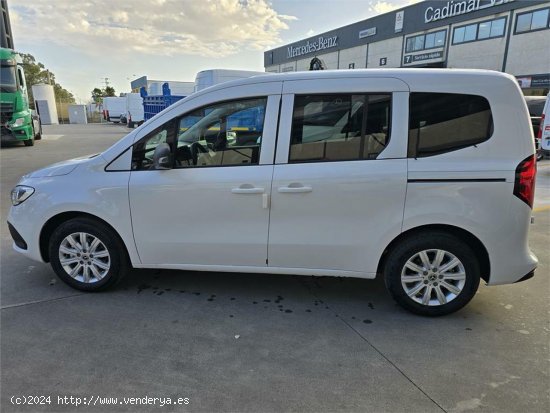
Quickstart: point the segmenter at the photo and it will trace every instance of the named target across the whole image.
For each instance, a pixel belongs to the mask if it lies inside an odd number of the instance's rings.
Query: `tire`
[[[387,289],[398,304],[407,310],[423,316],[440,316],[452,313],[464,307],[474,296],[478,288],[480,280],[480,273],[479,264],[475,254],[465,242],[450,234],[443,232],[428,232],[420,234],[416,234],[401,241],[388,255],[385,267],[385,281]],[[425,271],[427,261],[433,266],[435,270],[429,268]],[[440,272],[448,264],[452,265]],[[439,257],[440,264],[436,265]],[[458,262],[453,265],[455,258]]]
[[[78,290],[92,292],[105,290],[115,285],[129,270],[129,260],[124,246],[118,235],[110,228],[98,221],[87,218],[75,218],[63,223],[55,230],[50,238],[49,247],[49,255],[52,267],[60,279],[70,286]],[[81,234],[85,234],[84,238],[89,248],[81,248],[83,241]],[[76,270],[75,274],[71,276],[69,271]],[[62,263],[61,259],[67,260]]]
[[[41,140],[42,138],[42,128],[40,124],[39,129],[38,133],[35,136],[35,140]]]
[[[34,136],[30,139],[28,139],[23,141],[25,146],[34,146]]]

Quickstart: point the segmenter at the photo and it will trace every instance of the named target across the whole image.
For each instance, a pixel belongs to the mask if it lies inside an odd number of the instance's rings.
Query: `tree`
[[[106,86],[103,90],[97,87],[92,90],[91,93],[92,98],[95,103],[98,104],[102,103],[103,99],[103,97],[115,97],[116,93],[114,88],[110,86]]]
[[[75,101],[74,96],[55,81],[55,75],[47,69],[45,67],[42,63],[36,61],[36,59],[30,54],[20,53],[22,60],[22,65],[24,70],[27,86],[29,98],[29,106],[34,109],[34,99],[32,91],[32,85],[43,83],[52,85],[54,89],[54,93],[56,101],[61,101],[69,103],[74,103]]]
[[[115,97],[115,90],[114,88],[110,86],[106,86],[104,91],[105,95],[103,96],[110,97]]]
[[[91,92],[94,103],[98,104],[102,103],[102,97],[104,96],[104,92],[99,88],[95,87]]]

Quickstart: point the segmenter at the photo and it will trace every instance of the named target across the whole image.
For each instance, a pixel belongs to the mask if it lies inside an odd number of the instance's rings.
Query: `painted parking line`
[[[45,140],[56,140],[61,139],[59,138],[66,136],[64,135],[55,135],[51,134],[53,135],[42,135],[42,139]]]
[[[539,212],[546,211],[550,210],[550,205],[544,205],[537,207],[533,209],[533,212]]]

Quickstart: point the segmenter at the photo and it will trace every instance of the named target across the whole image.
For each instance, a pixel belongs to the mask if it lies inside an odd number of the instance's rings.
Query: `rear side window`
[[[436,93],[411,93],[410,98],[409,135],[408,157],[426,157],[460,149],[468,146],[475,145],[488,140],[492,133],[493,126],[490,106],[488,101],[483,97],[475,95]]]
[[[391,94],[339,94],[337,95],[296,95],[295,100],[292,125],[289,159],[289,163],[338,161],[375,159],[388,144],[390,134]]]

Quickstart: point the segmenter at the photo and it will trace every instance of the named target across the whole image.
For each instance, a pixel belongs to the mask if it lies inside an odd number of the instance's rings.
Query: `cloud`
[[[371,0],[370,10],[376,12],[377,14],[381,14],[386,13],[418,2],[422,0],[395,0],[383,1],[379,0],[375,2]]]
[[[279,43],[281,31],[288,29],[287,21],[296,20],[294,16],[278,14],[267,0],[206,0],[192,1],[170,0],[135,0],[131,1],[93,0],[76,1],[72,0],[34,0],[31,6],[27,0],[11,0],[10,7],[14,36],[26,42],[45,41],[83,51],[87,54],[101,56],[110,55],[114,57],[138,53],[145,55],[170,56],[186,54],[213,57],[223,57],[248,49],[262,51]]]

